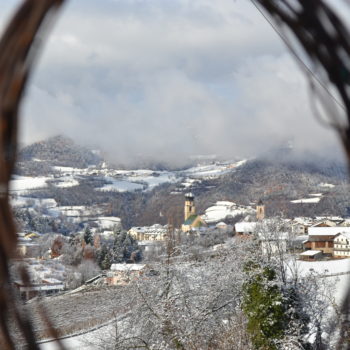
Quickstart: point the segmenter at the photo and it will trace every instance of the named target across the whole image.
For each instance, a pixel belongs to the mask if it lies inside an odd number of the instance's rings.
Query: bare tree
[[[16,231],[11,212],[9,201],[9,182],[15,165],[17,146],[17,136],[18,114],[22,97],[24,93],[38,50],[38,40],[39,33],[43,34],[43,24],[47,25],[53,14],[62,4],[64,0],[25,0],[21,5],[7,27],[0,41],[0,167],[0,262],[1,269],[0,276],[0,307],[2,311],[0,321],[2,347],[9,349],[15,349],[15,342],[10,333],[7,320],[11,314],[25,337],[29,349],[38,349],[29,319],[18,307],[15,302],[8,267],[9,259],[14,256],[16,247]],[[29,283],[28,277],[23,270],[23,278],[25,282]]]
[[[167,259],[165,263],[152,266],[156,274],[149,275],[136,283],[129,285],[128,300],[124,303],[129,305],[127,317],[117,323],[118,333],[111,334],[109,347],[106,346],[106,337],[98,344],[105,349],[233,349],[251,349],[249,338],[245,330],[245,319],[241,312],[240,302],[243,279],[243,268],[244,260],[242,247],[236,247],[233,252],[228,252],[208,258],[199,263],[182,261],[178,254],[176,263],[172,263],[172,259]],[[235,338],[229,333],[236,329]]]
[[[314,110],[320,121],[333,128],[337,133],[342,144],[350,167],[350,91],[348,87],[350,79],[350,32],[340,17],[331,6],[322,0],[282,0],[278,1],[270,0],[251,0],[254,5],[262,12],[258,4],[263,8],[272,20],[267,19],[285,43],[308,78],[311,90],[314,94]],[[350,336],[349,332],[350,316],[350,287],[342,307],[342,330],[338,349],[350,349]],[[303,56],[308,58],[309,62],[313,69],[306,64],[298,53],[297,45],[303,52]]]

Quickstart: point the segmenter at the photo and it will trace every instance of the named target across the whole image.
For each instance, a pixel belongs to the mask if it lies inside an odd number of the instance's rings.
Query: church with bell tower
[[[194,229],[202,227],[207,225],[204,220],[200,216],[196,214],[196,212],[193,193],[189,193],[185,194],[184,216],[184,222],[182,226],[182,231],[184,232],[188,232]]]
[[[184,219],[185,221],[191,216],[196,214],[194,200],[194,195],[191,193],[187,193],[186,195],[185,193],[185,198],[184,215]]]

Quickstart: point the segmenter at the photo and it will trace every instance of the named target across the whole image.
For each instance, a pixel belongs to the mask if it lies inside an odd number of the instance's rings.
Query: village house
[[[338,216],[324,216],[322,217],[316,217],[314,221],[315,221],[313,226],[318,227],[329,227],[342,226],[345,220],[342,217]]]
[[[321,259],[323,255],[321,251],[317,250],[308,250],[299,254],[299,258],[300,260],[309,261],[315,261]]]
[[[310,218],[306,217],[296,217],[290,222],[292,233],[298,236],[299,235],[304,235],[308,233],[308,228],[314,224],[314,220]]]
[[[304,246],[306,250],[316,250],[321,251],[324,255],[333,256],[334,254],[334,241],[337,236],[341,233],[350,233],[350,227],[344,227],[330,226],[332,227],[324,226],[314,226],[309,228],[308,234],[308,239],[304,242]]]
[[[237,236],[242,237],[249,238],[256,229],[257,225],[261,224],[261,222],[265,221],[265,206],[262,201],[263,200],[259,200],[256,207],[256,221],[244,221],[236,223],[234,227],[234,230]]]
[[[127,264],[112,264],[110,269],[107,273],[106,281],[107,285],[126,285],[132,281],[136,280],[144,273],[146,266],[145,264]]]
[[[32,238],[31,237],[35,237],[32,234],[30,238],[28,234],[24,233],[20,232],[22,233],[17,233],[18,236],[17,251],[20,257],[24,258],[25,257],[34,257],[36,251],[38,247],[38,244],[34,242]]]
[[[239,222],[235,224],[235,232],[237,235],[244,236],[250,236],[255,231],[257,224],[256,222]]]
[[[325,220],[322,220],[312,225],[312,227],[333,227],[337,226],[337,223],[333,221],[328,219],[323,219]]]
[[[341,233],[335,237],[334,242],[334,256],[337,257],[350,257],[350,232],[343,232]]]
[[[133,238],[139,241],[165,241],[167,237],[168,233],[168,227],[167,225],[163,226],[159,224],[154,224],[154,225],[147,227],[149,226],[141,227],[132,227],[128,232]]]
[[[18,291],[22,299],[27,301],[37,296],[45,296],[54,294],[64,290],[64,284],[62,281],[52,278],[46,278],[41,280],[41,283],[35,283],[31,282],[30,285],[26,284],[19,280],[15,281],[14,284]]]

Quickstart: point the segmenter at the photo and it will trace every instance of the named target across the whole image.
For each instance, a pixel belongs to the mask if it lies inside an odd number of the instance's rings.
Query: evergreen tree
[[[252,342],[256,349],[267,350],[272,350],[277,349],[276,340],[281,339],[284,335],[284,330],[286,327],[286,322],[283,296],[276,280],[276,274],[274,270],[268,267],[261,268],[260,266],[254,263],[250,263],[245,267],[249,277],[247,282],[243,285],[243,310],[246,315],[248,320],[247,329],[251,336]]]
[[[126,262],[130,260],[132,253],[135,261],[139,261],[141,258],[141,254],[136,240],[131,237],[126,231],[120,231],[115,237],[112,250],[113,250],[113,262],[119,263]]]
[[[248,320],[247,329],[251,336],[252,343],[256,349],[263,350],[271,350],[280,349],[287,339],[293,339],[295,344],[299,344],[304,349],[309,349],[311,345],[303,340],[303,336],[308,333],[308,326],[310,319],[303,307],[303,302],[296,286],[281,283],[276,273],[275,269],[270,266],[261,267],[260,265],[250,261],[245,267],[245,272],[248,277],[247,281],[243,286],[243,297],[242,308]]]
[[[89,227],[90,226],[87,226],[84,233],[84,240],[86,244],[90,244],[92,247],[93,243],[93,236],[91,231]]]
[[[111,251],[110,250],[106,244],[103,244],[96,254],[96,259],[99,266],[102,270],[106,270],[110,268],[112,261]]]
[[[105,241],[97,252],[96,255],[97,262],[101,269],[109,269],[112,263],[117,263],[130,262],[131,259],[134,262],[140,261],[142,257],[141,253],[136,240],[134,240],[126,231],[122,230],[115,234],[113,242],[109,241]]]

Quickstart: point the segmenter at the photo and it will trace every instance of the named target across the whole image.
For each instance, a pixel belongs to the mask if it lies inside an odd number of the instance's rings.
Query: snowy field
[[[303,275],[304,275],[311,271],[314,271],[321,274],[326,275],[349,272],[350,274],[350,259],[338,259],[340,260],[318,261],[312,262],[304,261],[300,261],[302,260],[297,261],[298,271]]]
[[[55,166],[53,167],[52,167],[54,171],[61,173],[63,174],[61,175],[81,174],[87,174],[90,168],[78,168],[59,166]]]
[[[79,181],[71,175],[66,176],[60,177],[56,183],[54,183],[55,186],[60,188],[64,188],[77,186],[79,185]]]
[[[95,189],[98,191],[115,192],[133,192],[137,190],[145,191],[149,191],[162,184],[167,183],[182,183],[184,188],[188,188],[202,179],[213,179],[233,171],[238,167],[246,163],[246,160],[236,162],[218,163],[206,165],[198,165],[185,170],[177,171],[155,171],[148,169],[120,170],[108,169],[107,167],[97,168],[93,166],[85,168],[79,168],[59,166],[52,167],[54,175],[45,177],[14,176],[10,184],[10,189],[12,193],[23,194],[28,194],[31,190],[35,190],[47,187],[50,181],[55,187],[62,188],[68,188],[80,185],[81,176],[93,176],[109,182],[101,187]]]
[[[317,186],[327,188],[333,188],[336,186],[334,184],[326,183],[321,183]]]
[[[178,181],[178,180],[174,173],[168,172],[152,172],[149,174],[145,174],[141,175],[139,172],[137,176],[130,176],[126,179],[130,181],[137,179],[136,180],[143,182],[145,182],[148,186],[147,190],[151,190],[156,187],[162,184],[167,183],[173,183]]]
[[[57,206],[57,207],[49,209],[49,212],[51,216],[56,217],[63,215],[69,217],[82,217],[93,216],[97,214],[94,210],[93,208],[85,206]]]
[[[110,192],[108,191],[114,192],[112,191],[119,192],[132,192],[137,190],[141,190],[145,187],[141,184],[135,183],[127,181],[122,180],[118,180],[111,177],[109,177],[103,178],[110,183],[103,186],[99,188],[96,188],[97,191],[103,191]]]
[[[335,288],[335,296],[336,302],[340,305],[347,291],[350,286],[350,259],[338,259],[340,260],[320,261],[311,262],[298,260],[297,262],[297,270],[300,275],[304,276],[313,271],[319,274],[324,276],[328,280],[332,281]]]
[[[51,177],[31,177],[19,176],[15,175],[11,181],[10,184],[10,191],[19,194],[24,194],[31,190],[47,187],[47,185],[46,181],[51,179]]]
[[[17,196],[11,196],[11,205],[15,207],[28,207],[43,206],[47,208],[53,208],[57,206],[57,202],[52,198],[45,198],[41,199],[29,197],[24,197],[15,195]]]
[[[184,173],[189,176],[195,178],[216,178],[232,171],[236,168],[246,163],[247,160],[243,160],[241,161],[229,164],[213,164],[193,167],[188,169],[183,172]]]
[[[305,198],[294,200],[293,200],[290,202],[296,204],[313,203],[318,203],[321,199],[321,197],[315,197],[311,198]]]

